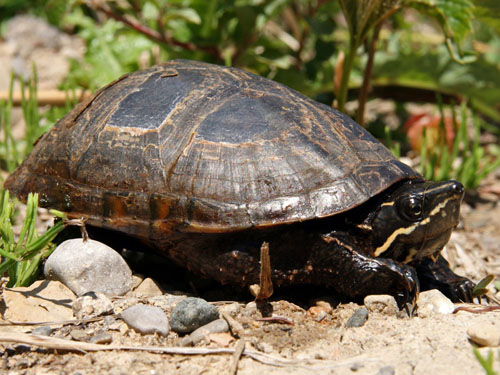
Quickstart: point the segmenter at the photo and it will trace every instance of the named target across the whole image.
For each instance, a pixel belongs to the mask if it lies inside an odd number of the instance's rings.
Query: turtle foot
[[[413,267],[401,264],[390,259],[382,258],[378,258],[377,261],[381,263],[386,267],[392,271],[393,282],[388,293],[393,294],[400,309],[406,310],[409,316],[412,316],[416,308],[416,302],[420,288],[419,282],[416,270]]]
[[[430,259],[425,259],[416,267],[422,290],[438,289],[446,296],[454,302],[473,302],[473,290],[475,287],[475,283],[464,277],[455,274],[449,267],[449,263],[440,255],[436,262],[434,262]]]

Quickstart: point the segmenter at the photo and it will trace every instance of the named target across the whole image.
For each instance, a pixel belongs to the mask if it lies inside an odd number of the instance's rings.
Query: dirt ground
[[[244,355],[236,362],[233,353],[211,354],[165,354],[148,351],[117,350],[113,351],[83,352],[47,349],[32,345],[12,343],[0,343],[0,374],[103,374],[107,375],[130,374],[232,374],[232,363],[237,363],[237,374],[340,374],[415,375],[444,374],[467,375],[484,373],[473,353],[473,347],[466,332],[469,327],[478,323],[493,327],[500,321],[500,311],[479,314],[463,311],[447,315],[436,314],[426,318],[397,316],[371,312],[363,327],[347,328],[347,321],[360,306],[350,303],[337,305],[330,311],[326,308],[322,320],[317,317],[318,311],[307,306],[299,306],[280,298],[273,302],[274,315],[288,318],[288,323],[259,321],[260,314],[249,299],[217,303],[219,307],[243,327],[238,336],[228,343],[217,340],[197,344],[196,348],[233,349],[244,339],[247,353],[260,353],[259,360]],[[479,196],[472,200],[474,204],[463,203],[462,221],[444,251],[456,272],[478,281],[489,273],[500,277],[500,233],[498,221],[500,214],[500,169],[482,184]],[[105,329],[112,337],[112,344],[135,346],[177,346],[181,340],[173,331],[165,338],[153,335],[141,335],[123,328],[123,323],[118,319],[104,326],[103,321],[81,324],[76,327],[90,333]],[[9,66],[12,46],[0,45],[2,66]],[[67,337],[68,330],[76,328],[69,325],[55,330],[53,336]],[[33,327],[7,327],[1,327],[0,332],[13,331],[29,332]],[[481,348],[482,354],[488,353],[489,348]],[[495,361],[498,370],[500,361]]]

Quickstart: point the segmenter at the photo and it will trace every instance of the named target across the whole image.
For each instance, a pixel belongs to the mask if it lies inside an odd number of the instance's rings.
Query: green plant
[[[14,76],[12,75],[9,87],[9,96],[7,101],[0,101],[0,128],[4,134],[0,144],[0,158],[4,161],[5,169],[9,172],[13,171],[20,162],[21,160],[21,156],[17,149],[18,145],[14,138],[12,133],[11,120],[12,103],[14,80]]]
[[[337,96],[337,104],[340,111],[344,111],[344,106],[346,101],[350,75],[359,47],[368,40],[368,59],[359,98],[358,121],[363,124],[364,105],[367,99],[368,88],[370,83],[376,45],[382,25],[390,16],[404,8],[411,7],[437,20],[445,36],[445,42],[451,57],[457,62],[462,63],[474,60],[470,53],[463,53],[461,44],[467,32],[471,31],[471,24],[473,4],[468,0],[349,0],[339,0],[342,10],[347,21],[350,38],[342,71],[342,75]]]
[[[494,358],[493,351],[490,350],[486,358],[482,356],[477,347],[474,347],[473,351],[476,358],[483,368],[485,372],[485,375],[498,375],[498,372],[494,371],[493,366],[494,362]]]
[[[18,79],[12,74],[9,87],[9,94],[7,100],[0,101],[0,129],[3,133],[3,137],[0,141],[0,160],[3,165],[2,167],[10,173],[21,163],[24,158],[32,149],[33,145],[38,138],[54,125],[53,124],[76,104],[75,98],[70,96],[71,91],[66,88],[67,102],[64,107],[56,108],[52,108],[41,114],[37,97],[38,88],[36,67],[33,64],[32,75],[28,80]],[[23,114],[25,129],[23,133],[23,137],[19,139],[14,139],[12,130],[11,115],[13,104],[13,88],[16,81],[20,82],[19,83],[21,94],[21,106]]]
[[[460,120],[453,109],[452,111],[452,117],[455,136],[451,150],[451,152],[445,142],[438,142],[434,149],[429,149],[427,142],[428,139],[425,128],[421,148],[421,153],[420,169],[425,178],[431,180],[440,180],[457,179],[467,188],[477,188],[481,180],[492,171],[500,166],[500,157],[492,155],[488,155],[485,148],[479,144],[480,128],[480,119],[476,116],[472,115],[470,119],[472,122],[474,131],[472,141],[467,133],[467,128],[468,118],[466,105],[463,101],[460,108]],[[438,102],[441,114],[441,120],[439,128],[440,138],[445,139],[444,111],[442,103]],[[458,165],[454,165],[458,161]]]
[[[8,287],[21,286],[26,286],[32,283],[37,276],[40,262],[45,258],[48,257],[55,247],[51,242],[64,227],[66,218],[64,214],[53,209],[49,212],[60,219],[50,228],[46,232],[39,236],[36,229],[38,198],[38,194],[29,194],[27,203],[26,215],[18,238],[16,242],[12,225],[14,213],[14,203],[9,197],[9,191],[2,191],[0,194],[0,254],[2,258],[0,265],[0,275],[7,271],[9,276]]]

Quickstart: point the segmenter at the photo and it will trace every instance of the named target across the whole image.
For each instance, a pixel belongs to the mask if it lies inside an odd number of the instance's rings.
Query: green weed
[[[493,351],[490,350],[486,358],[482,356],[478,349],[475,347],[473,350],[474,354],[479,362],[483,368],[485,372],[485,375],[498,375],[498,372],[494,371],[493,368],[494,358]]]
[[[0,275],[7,271],[9,276],[8,286],[11,287],[30,285],[35,279],[38,273],[40,261],[48,257],[55,247],[51,242],[64,227],[66,218],[64,214],[55,210],[51,210],[50,213],[60,219],[50,228],[46,232],[39,236],[36,229],[38,201],[38,194],[32,194],[28,195],[26,214],[17,242],[13,230],[14,202],[10,199],[8,191],[2,191],[0,197],[0,205],[1,209],[0,218],[0,254],[2,258],[0,265]]]
[[[466,188],[473,189],[478,187],[482,179],[495,169],[500,167],[500,158],[497,156],[489,155],[484,147],[480,145],[479,141],[481,121],[477,116],[471,114],[474,132],[471,140],[467,134],[468,112],[465,103],[462,103],[460,110],[460,119],[454,110],[452,105],[452,117],[455,136],[453,144],[450,151],[445,141],[438,142],[435,149],[429,151],[428,144],[428,138],[424,128],[423,140],[421,147],[421,154],[420,169],[425,178],[431,180],[444,180],[455,179],[461,182]],[[438,101],[441,114],[441,122],[439,126],[439,137],[443,140],[445,136],[444,113],[442,102]]]

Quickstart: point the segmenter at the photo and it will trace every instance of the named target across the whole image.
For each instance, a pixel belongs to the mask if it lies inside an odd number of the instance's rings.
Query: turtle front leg
[[[323,284],[328,284],[342,294],[354,298],[362,298],[368,295],[377,294],[386,294],[393,295],[396,299],[400,308],[406,308],[410,306],[414,306],[419,292],[419,283],[416,270],[412,267],[387,258],[374,258],[358,251],[346,243],[335,237],[326,237],[323,244],[318,245],[313,253],[315,260],[315,267],[318,272],[317,275]]]
[[[473,290],[476,284],[464,277],[457,275],[450,269],[448,261],[440,255],[435,263],[429,258],[424,258],[416,268],[422,290],[438,289],[454,302],[473,302]]]

